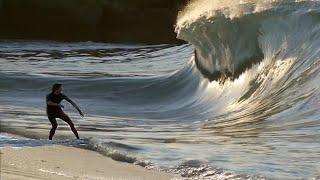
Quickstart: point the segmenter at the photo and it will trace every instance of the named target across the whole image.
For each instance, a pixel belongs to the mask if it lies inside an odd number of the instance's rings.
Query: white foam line
[[[38,168],[39,171],[52,174],[66,177],[76,179],[83,179],[87,180],[88,179],[93,180],[91,179],[100,180],[128,180],[127,178],[123,178],[107,177],[109,178],[104,177],[90,176],[86,175],[82,176],[72,175],[60,172],[56,172],[40,168],[39,170]],[[131,178],[133,179],[129,179],[132,180],[139,180],[139,178]]]
[[[39,171],[43,172],[57,175],[71,178],[77,178],[73,176],[72,175],[68,175],[64,173],[51,171],[49,170],[47,170],[40,168]]]

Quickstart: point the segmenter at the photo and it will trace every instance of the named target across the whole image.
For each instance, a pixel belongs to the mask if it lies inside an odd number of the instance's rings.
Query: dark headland
[[[174,32],[174,27],[178,11],[182,9],[188,0],[0,0],[0,39],[36,39],[47,40],[70,41],[88,41],[138,43],[154,44],[165,43],[181,43],[182,41],[175,39],[176,35]]]

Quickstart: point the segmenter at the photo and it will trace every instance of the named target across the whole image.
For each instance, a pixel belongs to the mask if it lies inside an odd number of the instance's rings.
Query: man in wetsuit
[[[64,108],[64,106],[60,104],[63,99],[64,101],[64,99],[74,106],[78,111],[81,117],[85,116],[84,115],[78,106],[70,99],[65,95],[61,93],[63,89],[62,88],[62,84],[54,84],[52,87],[52,92],[46,96],[47,108],[47,115],[52,125],[52,129],[50,130],[49,139],[50,140],[52,140],[53,135],[54,135],[58,125],[56,119],[57,118],[59,118],[66,122],[70,126],[72,131],[75,135],[78,140],[79,136],[77,131],[75,128],[73,123],[69,117],[63,112],[62,108]]]

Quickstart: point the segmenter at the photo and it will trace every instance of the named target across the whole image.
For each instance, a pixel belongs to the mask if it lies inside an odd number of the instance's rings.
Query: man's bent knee
[[[56,129],[58,126],[58,124],[57,123],[53,123],[52,125],[52,129]]]
[[[68,122],[67,122],[70,127],[74,127],[74,125],[72,121]]]

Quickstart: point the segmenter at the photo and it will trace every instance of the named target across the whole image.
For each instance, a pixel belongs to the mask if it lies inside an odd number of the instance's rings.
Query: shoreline
[[[110,179],[114,180],[118,179],[147,180],[152,179],[159,180],[176,179],[178,175],[153,170],[149,170],[140,166],[128,163],[116,161],[97,152],[80,148],[61,145],[54,145],[46,146],[33,147],[15,148],[7,146],[0,149],[1,161],[0,171],[1,169],[0,179],[4,179],[8,180],[19,179],[24,180],[37,178],[38,179],[88,179],[93,180],[98,179]]]

